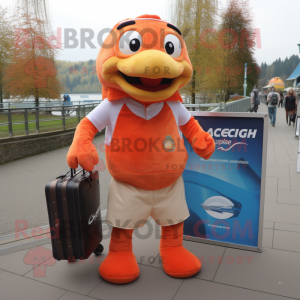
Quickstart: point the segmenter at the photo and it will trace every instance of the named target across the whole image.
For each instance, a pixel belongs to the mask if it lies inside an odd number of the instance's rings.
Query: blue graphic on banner
[[[203,116],[195,116],[202,128],[213,136],[216,144],[216,150],[210,159],[205,160],[196,154],[185,138],[185,145],[189,156],[183,176],[187,203],[190,213],[190,217],[184,221],[184,235],[216,241],[254,247],[258,247],[261,182],[263,143],[263,130],[264,122],[262,118],[215,117]]]

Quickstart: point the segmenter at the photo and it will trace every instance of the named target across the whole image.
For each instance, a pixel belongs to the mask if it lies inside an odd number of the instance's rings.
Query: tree
[[[88,60],[90,61],[78,62],[57,61],[57,66],[58,76],[59,80],[65,84],[65,88],[64,93],[79,93],[86,92],[97,93],[101,93],[101,85],[99,82],[96,71],[96,60]]]
[[[298,65],[300,63],[300,59],[298,55],[293,55],[289,58],[286,57],[284,61],[280,58],[275,60],[276,61],[269,65],[265,63],[262,64],[262,68],[260,73],[259,84],[259,88],[261,88],[268,84],[269,80],[275,77],[280,77],[283,81],[284,82],[286,87],[290,86],[293,82],[285,80],[292,74],[292,73]]]
[[[12,58],[13,41],[12,18],[8,16],[8,10],[4,8],[0,5],[0,103],[4,102],[3,101],[3,96],[4,76],[5,70],[10,62]]]
[[[250,8],[246,0],[228,0],[226,8],[219,13],[217,1],[211,0],[173,0],[171,7],[171,19],[174,24],[181,28],[189,54],[190,59],[194,69],[191,82],[180,91],[187,95],[191,95],[192,103],[196,102],[196,95],[206,96],[207,101],[211,101],[216,93],[220,95],[220,100],[229,100],[230,94],[239,92],[243,93],[244,64],[248,63],[248,89],[258,82],[259,76],[259,67],[256,62],[254,55],[254,30],[252,22],[253,18]],[[216,23],[219,15],[220,23]]]
[[[208,30],[207,39],[210,40],[214,38],[209,34],[209,30],[214,27],[216,21],[217,9],[217,1],[213,0],[174,0],[171,4],[171,21],[182,31],[192,65],[194,69],[191,81],[188,85],[182,88],[182,93],[191,96],[192,103],[196,103],[196,95],[202,93],[207,87],[211,80],[211,72],[206,72],[207,68],[212,68],[214,64],[214,60],[211,49],[205,45],[200,41],[202,33]]]
[[[31,17],[26,13],[21,13],[19,17],[17,35],[11,63],[6,70],[6,74],[7,80],[5,88],[12,96],[23,98],[34,96],[36,105],[38,105],[40,96],[51,99],[56,99],[60,98],[61,89],[61,85],[56,75],[57,71],[54,63],[57,52],[56,48],[48,44],[46,38],[51,35],[51,31],[45,31],[46,25],[45,27],[44,21]]]
[[[36,19],[43,21],[44,30],[46,33],[46,30],[50,28],[49,14],[48,1],[46,0],[18,0],[17,2],[18,6],[22,9],[23,13],[28,17],[30,16]]]
[[[248,65],[248,70],[251,72],[248,77],[248,88],[252,87],[258,81],[259,75],[259,69],[254,56],[254,32],[251,11],[247,0],[228,0],[227,5],[221,15],[221,22],[219,28],[219,60],[221,60],[222,68],[219,74],[219,86],[222,100],[228,101],[231,93],[243,90],[243,82],[244,66],[246,62]]]
[[[72,88],[71,87],[71,82],[69,77],[67,73],[66,78],[66,82],[65,80],[66,83],[65,84],[68,89]]]

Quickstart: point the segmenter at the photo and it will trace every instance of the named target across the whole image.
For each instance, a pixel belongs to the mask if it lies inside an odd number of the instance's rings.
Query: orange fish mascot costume
[[[143,227],[150,215],[162,228],[160,246],[160,253],[164,271],[170,276],[178,278],[190,277],[200,271],[201,264],[198,258],[183,247],[183,221],[189,217],[182,176],[188,156],[182,136],[182,132],[198,155],[207,160],[213,153],[215,148],[214,139],[202,129],[182,104],[182,98],[177,90],[189,83],[192,75],[192,67],[184,41],[179,29],[155,15],[143,15],[133,19],[126,19],[115,25],[102,46],[96,61],[97,74],[103,87],[102,93],[104,101],[83,119],[77,127],[72,144],[67,155],[67,161],[70,167],[76,169],[78,165],[90,172],[98,162],[98,154],[92,142],[95,135],[106,127],[105,138],[106,164],[112,178],[109,190],[107,216],[107,223],[113,226],[108,254],[99,267],[100,276],[107,281],[118,284],[131,282],[139,276],[139,268],[132,250],[132,235],[135,228]]]

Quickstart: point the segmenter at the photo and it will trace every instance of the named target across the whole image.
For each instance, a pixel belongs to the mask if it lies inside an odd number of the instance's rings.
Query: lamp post
[[[247,82],[247,63],[245,63],[245,68],[244,83],[243,87],[244,85],[244,96],[246,97]]]

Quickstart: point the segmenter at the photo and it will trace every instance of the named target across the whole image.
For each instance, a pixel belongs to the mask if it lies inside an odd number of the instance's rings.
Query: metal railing
[[[92,104],[98,104],[103,100],[77,100],[68,102],[60,101],[52,101],[48,100],[50,101],[39,101],[38,106],[41,107],[57,106],[68,105],[73,105]],[[4,109],[11,108],[25,108],[36,107],[36,102],[34,101],[24,101],[20,102],[12,101],[8,101],[10,102],[6,102],[0,103],[0,108],[6,108]]]
[[[209,110],[207,111],[211,111],[214,107],[218,107],[219,105],[219,103],[203,103],[199,104],[183,104],[188,110],[192,110],[192,109],[196,111],[201,111],[204,109],[202,108]]]
[[[39,106],[35,108],[35,102],[18,102],[10,103],[10,106],[5,108],[0,108],[0,138],[5,138],[9,137],[36,134],[53,131],[75,128],[80,121],[85,116],[98,105],[101,101],[85,101],[75,101],[69,102],[53,101],[46,103],[41,101]],[[226,103],[183,104],[188,109],[197,111],[201,110],[231,112],[242,112],[249,111],[251,102],[250,97]],[[28,106],[29,104],[33,106]]]
[[[62,103],[61,101],[59,105],[44,106],[19,108],[0,108],[0,138],[5,138],[9,137],[36,134],[53,131],[75,128],[82,118],[83,118],[98,105],[101,101],[85,104],[71,105],[68,103]]]
[[[248,97],[246,98],[245,98],[237,100],[230,102],[224,103],[226,102],[220,102],[218,107],[212,110],[212,112],[247,112],[250,110],[251,104],[251,99],[252,98]]]

